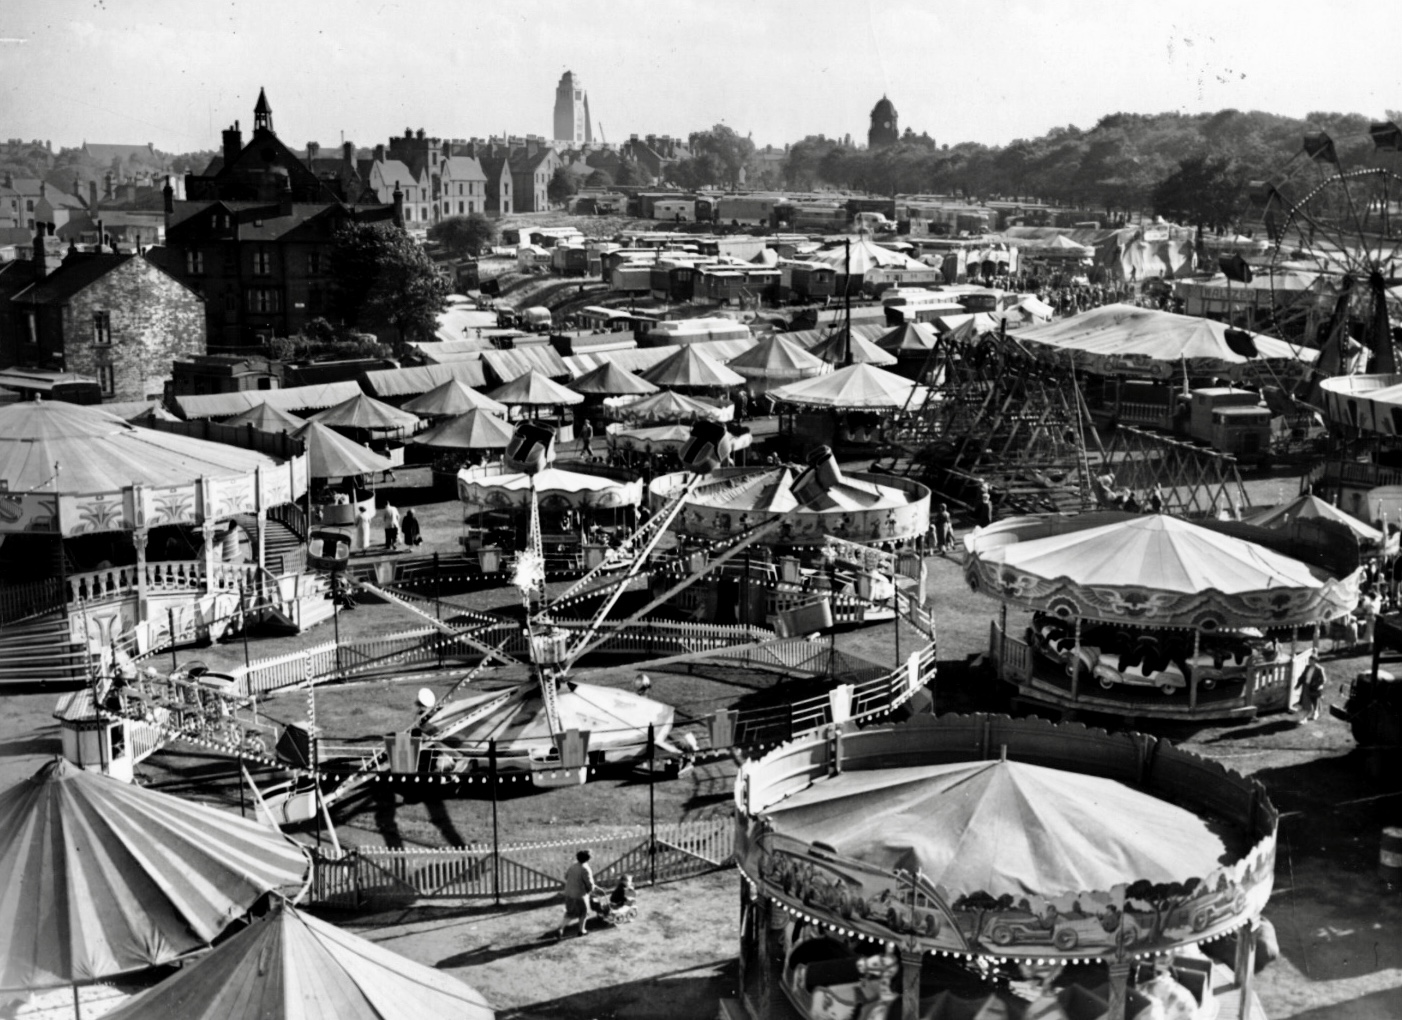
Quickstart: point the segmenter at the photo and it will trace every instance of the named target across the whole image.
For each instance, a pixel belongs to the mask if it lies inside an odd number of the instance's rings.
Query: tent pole
[[[1079,675],[1081,664],[1080,655],[1082,622],[1079,615],[1076,619],[1074,634],[1074,644],[1071,675],[1071,697],[1073,701],[1077,698]]]
[[[71,987],[72,989],[73,1007],[75,1020],[81,1020],[81,1009],[78,984],[74,983]]]

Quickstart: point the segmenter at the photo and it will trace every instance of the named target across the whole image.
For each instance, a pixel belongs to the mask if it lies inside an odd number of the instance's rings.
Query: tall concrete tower
[[[556,90],[553,123],[553,140],[579,145],[592,142],[592,129],[586,90],[570,70],[562,75]]]

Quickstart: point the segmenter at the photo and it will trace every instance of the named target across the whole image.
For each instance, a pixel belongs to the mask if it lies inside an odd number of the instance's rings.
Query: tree
[[[749,138],[741,137],[734,130],[723,124],[717,124],[707,131],[698,132],[689,137],[689,147],[696,161],[704,170],[706,178],[701,184],[720,184],[733,186],[739,183],[741,172],[750,162],[756,148]]]
[[[646,172],[636,160],[625,159],[620,161],[614,175],[614,183],[621,187],[640,187],[649,185],[651,181],[650,175]]]
[[[603,169],[596,169],[585,179],[585,186],[591,188],[608,188],[613,186],[615,182],[613,176]]]
[[[564,166],[555,169],[547,188],[547,194],[551,202],[557,204],[563,204],[578,191],[578,183],[575,178]]]
[[[1247,181],[1240,168],[1230,159],[1224,156],[1194,155],[1181,161],[1177,169],[1153,188],[1150,201],[1155,213],[1167,219],[1222,230],[1234,224],[1244,210]]]
[[[300,333],[290,337],[273,337],[269,345],[273,357],[287,362],[310,360],[323,355],[344,358],[389,358],[393,353],[390,348],[382,344],[372,335],[347,331],[339,331],[324,318],[318,317],[307,322]]]
[[[377,333],[392,327],[399,345],[431,338],[437,326],[437,314],[444,309],[448,285],[422,247],[401,229],[386,224],[347,222],[337,229],[329,266],[336,281],[335,308],[343,327]]]
[[[442,245],[456,257],[476,257],[495,242],[497,234],[495,223],[481,213],[474,212],[464,216],[449,217],[429,227],[427,234],[428,240]]]

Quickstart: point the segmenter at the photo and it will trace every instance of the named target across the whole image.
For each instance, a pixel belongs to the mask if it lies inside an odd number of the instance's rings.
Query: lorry
[[[1183,433],[1196,442],[1207,445],[1219,452],[1232,454],[1243,463],[1264,464],[1270,453],[1272,412],[1263,404],[1259,393],[1230,387],[1208,387],[1192,390],[1186,399],[1180,396],[1175,418],[1175,431]]]

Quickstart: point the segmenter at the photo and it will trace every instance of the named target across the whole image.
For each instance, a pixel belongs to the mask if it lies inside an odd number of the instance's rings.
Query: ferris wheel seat
[[[555,439],[555,433],[553,429],[535,422],[522,422],[517,425],[503,457],[504,463],[508,469],[530,475],[537,474],[548,464]]]
[[[699,474],[708,473],[729,460],[733,443],[733,439],[722,423],[711,421],[698,421],[693,424],[690,437],[684,444],[679,452],[679,457],[685,468]]]

